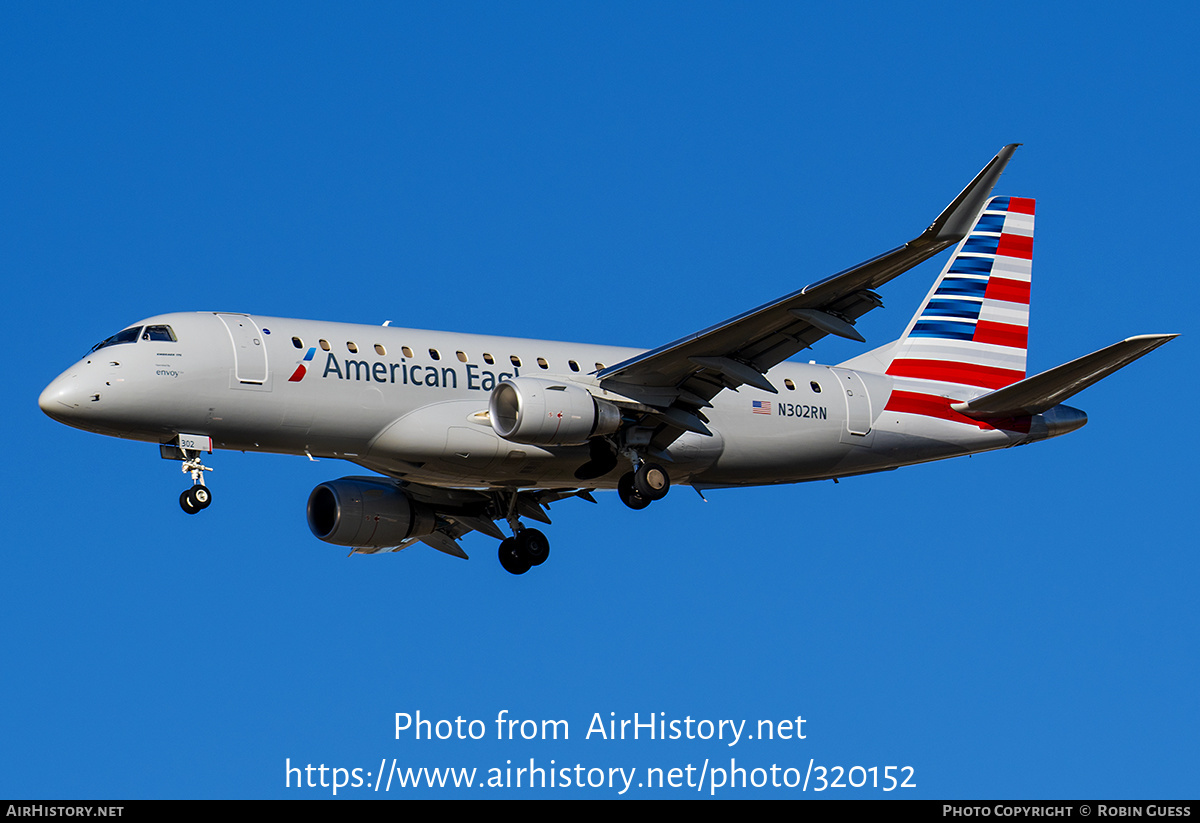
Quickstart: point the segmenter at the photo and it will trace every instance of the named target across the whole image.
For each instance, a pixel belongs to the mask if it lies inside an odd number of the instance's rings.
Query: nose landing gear
[[[212,493],[204,483],[203,472],[213,469],[203,465],[198,452],[182,462],[182,471],[190,473],[193,481],[193,486],[181,493],[179,500],[181,508],[188,514],[195,514],[211,505],[212,499]]]

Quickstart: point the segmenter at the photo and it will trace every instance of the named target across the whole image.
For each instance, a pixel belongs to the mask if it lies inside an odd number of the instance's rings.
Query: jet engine
[[[535,445],[552,446],[580,445],[586,443],[592,436],[614,433],[621,425],[621,413],[615,405],[596,398],[580,385],[530,377],[505,378],[492,392],[489,399],[489,410],[492,427],[499,436],[513,442]]]
[[[398,545],[407,538],[428,535],[434,531],[436,520],[433,510],[415,501],[388,481],[370,477],[347,477],[319,484],[310,494],[307,505],[307,522],[313,534],[325,542],[358,548],[385,548]]]

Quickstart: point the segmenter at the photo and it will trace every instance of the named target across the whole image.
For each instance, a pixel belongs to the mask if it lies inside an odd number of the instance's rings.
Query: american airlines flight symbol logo
[[[306,373],[306,368],[304,364],[311,361],[315,354],[316,348],[314,347],[308,350],[302,361],[298,364],[296,369],[289,379],[289,382],[298,382],[302,380]]]

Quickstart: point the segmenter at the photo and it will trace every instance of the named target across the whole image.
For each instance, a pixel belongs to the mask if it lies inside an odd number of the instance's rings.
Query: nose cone
[[[71,372],[65,372],[49,384],[43,391],[39,397],[38,403],[41,410],[53,419],[70,425],[74,425],[88,400],[77,376]]]

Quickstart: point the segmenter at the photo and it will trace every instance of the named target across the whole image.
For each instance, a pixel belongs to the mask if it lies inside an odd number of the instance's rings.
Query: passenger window
[[[814,393],[821,393],[821,387],[815,380],[809,383],[811,388]]]
[[[544,369],[548,369],[548,364],[546,360],[542,357],[538,357],[537,362],[540,368]]]
[[[602,370],[605,368],[603,364],[599,362],[594,363],[597,371]]]
[[[357,353],[358,349],[357,345],[353,342],[348,341],[346,345],[348,349],[351,353]]]
[[[483,356],[484,362],[492,366],[495,362],[494,357],[489,353],[484,353]]]
[[[514,367],[521,367],[521,361],[519,357],[515,355],[510,355],[510,361]]]
[[[569,364],[570,369],[574,372],[579,372],[580,368],[576,361],[570,359]]]
[[[789,390],[795,390],[795,385],[791,379],[785,379],[784,383],[786,388]]]
[[[403,356],[407,358],[413,358],[413,353],[410,347],[406,346],[402,346],[402,352]]]
[[[320,339],[319,342],[321,349],[327,352],[331,349],[330,345],[326,339]]]
[[[292,342],[295,348],[299,349],[303,349],[303,344],[302,340],[298,337],[293,336]]]
[[[385,347],[381,344],[374,344],[374,349],[377,355],[382,356],[386,356],[386,351]]]
[[[456,352],[456,355],[459,361],[463,363],[467,363],[468,359],[467,355],[461,350]]]
[[[440,354],[436,349],[430,348],[429,352],[430,358],[436,361],[440,359]]]

